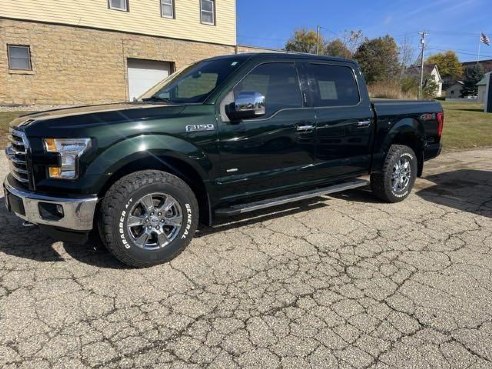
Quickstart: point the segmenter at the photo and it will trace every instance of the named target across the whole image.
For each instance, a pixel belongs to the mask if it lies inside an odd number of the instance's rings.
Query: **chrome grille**
[[[29,183],[29,174],[27,162],[27,156],[28,142],[26,137],[24,133],[20,131],[10,128],[9,131],[8,139],[10,143],[6,150],[7,157],[9,161],[10,172],[14,178],[21,182],[25,183]]]

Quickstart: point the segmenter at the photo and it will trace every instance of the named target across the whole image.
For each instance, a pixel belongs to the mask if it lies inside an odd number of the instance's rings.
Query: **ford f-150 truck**
[[[225,56],[204,60],[170,76],[134,102],[53,110],[19,117],[10,124],[9,145],[5,150],[11,166],[4,183],[7,208],[29,224],[34,224],[59,240],[84,241],[95,234],[122,263],[136,267],[145,267],[165,262],[176,256],[189,244],[200,222],[210,225],[215,219],[367,185],[361,177],[369,174],[372,193],[385,202],[398,202],[408,197],[416,178],[422,174],[424,161],[436,157],[440,152],[444,116],[440,104],[432,101],[371,101],[361,71],[355,62],[343,59],[299,54],[262,53]]]

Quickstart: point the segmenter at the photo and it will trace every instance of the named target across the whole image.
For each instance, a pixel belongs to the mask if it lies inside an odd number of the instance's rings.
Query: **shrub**
[[[388,81],[384,82],[383,81],[379,82],[375,82],[369,85],[368,88],[370,97],[377,98],[400,99],[416,99],[416,94],[413,90],[408,90],[404,91],[402,87],[402,83],[399,81]]]

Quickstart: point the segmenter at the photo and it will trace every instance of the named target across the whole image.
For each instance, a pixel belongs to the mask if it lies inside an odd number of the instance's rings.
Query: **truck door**
[[[232,103],[241,92],[257,92],[265,97],[266,114],[257,118],[232,121],[222,114],[219,129],[220,174],[217,183],[222,199],[231,200],[240,197],[266,193],[302,185],[312,179],[315,148],[315,133],[314,110],[304,107],[304,95],[295,61],[269,62],[261,64],[252,69],[232,90],[226,98],[226,103]]]
[[[354,177],[368,172],[370,168],[375,121],[374,116],[367,93],[361,93],[358,84],[355,71],[350,65],[335,62],[325,63],[312,62],[305,65],[308,71],[308,84],[311,97],[316,116],[316,148],[315,159],[316,175],[319,179],[336,180],[346,177]]]

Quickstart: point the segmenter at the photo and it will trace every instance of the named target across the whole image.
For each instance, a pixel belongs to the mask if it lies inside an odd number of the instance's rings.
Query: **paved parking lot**
[[[278,214],[256,213],[253,218],[236,218],[237,225],[223,224],[216,229],[202,229],[186,251],[169,264],[144,270],[125,269],[104,250],[54,242],[35,229],[27,229],[0,204],[0,367],[65,368],[92,367],[211,367],[232,368],[239,367],[264,368],[399,367],[492,368],[492,149],[445,155],[430,163],[412,196],[406,202],[391,205],[378,203],[365,189],[276,209]],[[0,180],[7,173],[5,158],[0,156]]]

